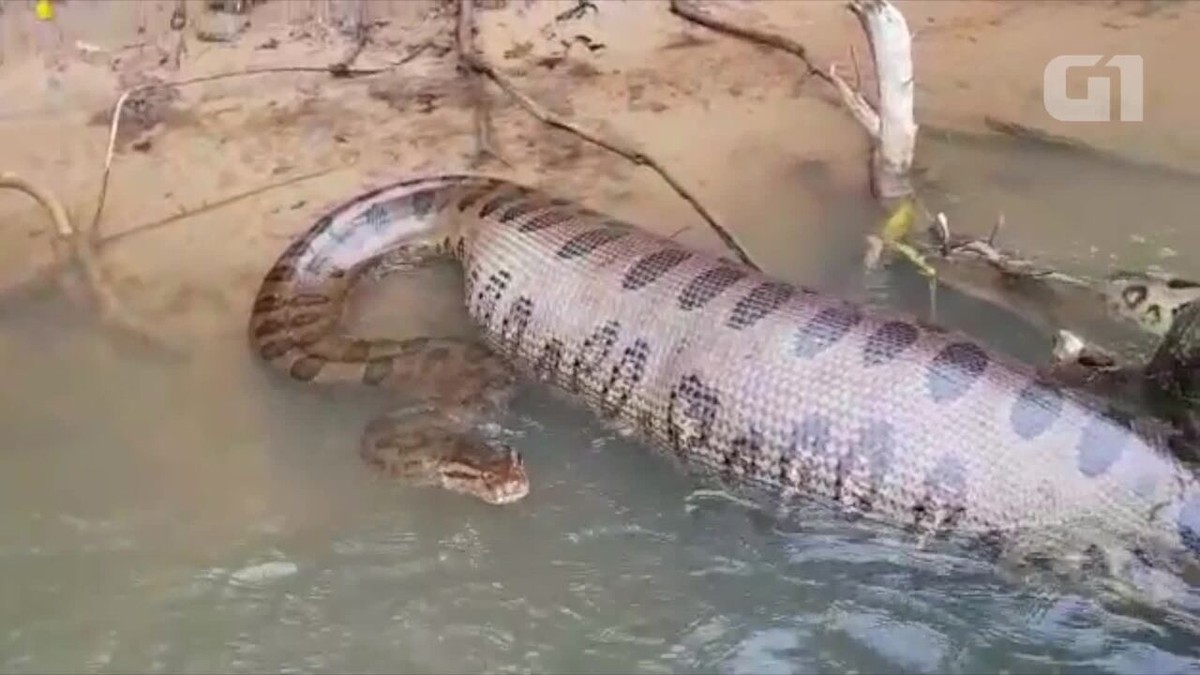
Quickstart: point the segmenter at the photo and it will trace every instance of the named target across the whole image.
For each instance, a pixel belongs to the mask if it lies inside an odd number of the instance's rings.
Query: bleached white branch
[[[918,128],[914,118],[914,72],[911,48],[911,37],[904,16],[887,0],[851,0],[847,6],[857,17],[867,36],[877,77],[880,110],[874,110],[862,95],[845,82],[832,66],[829,71],[830,80],[838,90],[845,104],[869,133],[873,142],[872,165],[872,186],[877,198],[884,199],[905,197],[914,193],[909,178],[914,154]]]

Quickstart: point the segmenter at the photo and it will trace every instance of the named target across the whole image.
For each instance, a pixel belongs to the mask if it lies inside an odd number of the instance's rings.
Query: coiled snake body
[[[993,536],[1032,531],[1054,545],[1100,533],[1140,547],[1154,543],[1185,556],[1200,554],[1200,494],[1195,477],[1167,453],[1135,433],[1124,421],[1039,378],[1035,370],[997,354],[966,336],[778,281],[743,265],[695,251],[583,206],[514,183],[477,176],[446,175],[403,181],[358,197],[322,218],[287,249],[267,274],[255,302],[248,332],[258,355],[301,381],[353,380],[372,386],[420,387],[430,405],[371,423],[362,445],[367,462],[502,504],[524,497],[529,487],[520,455],[478,436],[476,426],[504,402],[517,374],[569,391],[600,417],[631,430],[650,445],[730,484],[756,487],[784,500],[808,496],[927,534],[954,531]],[[468,312],[481,329],[482,345],[465,338],[360,339],[337,332],[343,300],[353,282],[382,260],[416,262],[447,254],[462,262]]]

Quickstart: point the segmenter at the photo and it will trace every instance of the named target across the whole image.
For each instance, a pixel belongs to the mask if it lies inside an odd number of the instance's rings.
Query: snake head
[[[481,445],[476,444],[460,447],[453,460],[445,463],[440,472],[442,487],[453,491],[472,495],[490,504],[503,505],[513,503],[527,496],[530,487],[522,455],[507,444],[488,442]]]

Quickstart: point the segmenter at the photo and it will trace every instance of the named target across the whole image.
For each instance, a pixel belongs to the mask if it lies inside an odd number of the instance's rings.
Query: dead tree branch
[[[867,36],[877,77],[879,110],[875,111],[862,95],[842,80],[833,67],[829,68],[829,79],[839,91],[845,104],[865,128],[872,140],[872,191],[879,200],[909,198],[914,192],[909,176],[913,160],[918,129],[914,116],[914,71],[911,50],[911,36],[902,13],[886,0],[850,0],[847,6],[856,17]]]
[[[959,260],[982,260],[1003,276],[1013,278],[1027,278],[1058,282],[1079,286],[1091,286],[1090,282],[1037,264],[1014,253],[996,247],[995,241],[1003,225],[1003,215],[998,218],[987,239],[974,238],[951,233],[945,214],[939,212],[930,227],[928,233],[933,245],[942,258],[952,261]]]

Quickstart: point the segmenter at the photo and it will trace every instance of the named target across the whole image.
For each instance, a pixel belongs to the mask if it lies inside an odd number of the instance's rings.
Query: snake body
[[[518,184],[480,176],[444,175],[402,181],[355,198],[332,211],[296,240],[268,272],[255,302],[248,332],[258,355],[301,381],[358,381],[373,386],[423,387],[465,431],[523,375],[566,391],[597,414],[695,470],[784,499],[813,498],[927,534],[962,532],[991,536],[1034,531],[1054,545],[1100,533],[1137,545],[1157,544],[1186,558],[1200,554],[1200,492],[1196,477],[1160,447],[1135,432],[1124,419],[1040,378],[1038,372],[957,333],[899,314],[873,310],[762,274],[747,266],[691,249],[589,208]],[[344,297],[355,280],[382,260],[419,260],[451,255],[464,267],[467,310],[480,329],[482,346],[464,338],[359,339],[336,332]],[[387,463],[368,449],[363,456],[380,467]]]

